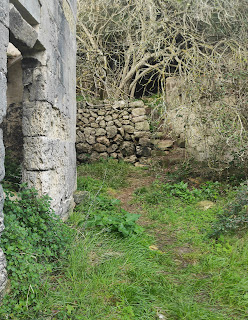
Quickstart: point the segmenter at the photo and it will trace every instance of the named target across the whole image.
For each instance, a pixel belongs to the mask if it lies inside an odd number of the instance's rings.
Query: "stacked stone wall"
[[[147,118],[148,108],[144,105],[143,101],[137,101],[131,102],[119,101],[112,104],[107,104],[100,106],[89,106],[82,102],[78,102],[77,123],[77,136],[76,140],[77,158],[78,162],[91,162],[99,160],[101,158],[105,159],[110,157],[116,159],[120,159],[132,163],[141,163],[146,161],[147,157],[150,157],[152,149],[150,127]]]

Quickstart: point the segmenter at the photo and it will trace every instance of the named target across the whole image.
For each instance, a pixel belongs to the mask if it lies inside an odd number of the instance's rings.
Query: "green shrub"
[[[234,232],[246,229],[248,228],[248,183],[241,185],[237,190],[236,196],[234,200],[224,208],[223,212],[220,213],[216,222],[212,227],[212,231],[209,235],[210,237],[217,238],[222,234],[230,232]]]
[[[2,182],[2,186],[3,184],[4,188],[12,191],[18,191],[20,183],[21,183],[21,167],[20,163],[11,153],[7,153],[5,156],[5,176],[3,181]]]
[[[221,184],[218,182],[213,182],[209,181],[204,184],[202,184],[200,188],[189,188],[188,183],[182,182],[171,184],[167,183],[163,184],[159,182],[155,182],[151,188],[147,188],[143,187],[137,190],[135,193],[146,202],[150,204],[157,204],[164,201],[169,197],[173,197],[178,198],[182,200],[187,203],[191,203],[196,201],[205,200],[212,200],[212,201],[216,200],[219,195],[221,191]]]
[[[80,210],[84,210],[84,218],[78,221],[78,225],[87,228],[97,228],[103,231],[112,232],[116,232],[125,237],[130,236],[134,234],[138,234],[142,232],[143,228],[136,223],[140,215],[130,213],[126,211],[120,207],[120,201],[116,199],[110,199],[102,195],[101,195],[95,198],[94,205],[88,204],[88,207],[86,206]]]
[[[33,189],[28,189],[22,186],[21,190],[13,202],[10,198],[14,195],[6,191],[6,196],[4,210],[6,228],[0,241],[0,245],[4,251],[8,262],[7,266],[7,270],[11,286],[11,293],[4,298],[3,306],[1,306],[0,315],[4,315],[14,310],[19,311],[28,307],[35,301],[36,290],[41,284],[42,278],[46,272],[51,272],[58,260],[65,256],[68,245],[71,241],[72,233],[71,229],[62,222],[54,213],[50,206],[50,198],[46,196],[39,198],[37,192]]]

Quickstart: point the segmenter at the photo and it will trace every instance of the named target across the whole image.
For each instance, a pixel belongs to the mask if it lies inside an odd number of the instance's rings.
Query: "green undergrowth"
[[[139,215],[129,213],[122,208],[119,201],[110,196],[110,188],[121,194],[123,186],[128,186],[128,177],[139,179],[148,172],[141,169],[132,169],[126,164],[109,161],[79,167],[78,182],[78,189],[88,194],[77,207],[67,223],[62,226],[56,219],[52,224],[57,224],[51,240],[57,232],[60,245],[54,252],[50,247],[54,242],[48,243],[49,236],[41,235],[45,242],[39,247],[39,239],[31,239],[34,232],[32,219],[24,223],[32,228],[20,239],[25,247],[20,249],[20,254],[32,252],[29,257],[20,262],[19,274],[25,278],[19,285],[22,291],[15,295],[13,287],[13,275],[10,274],[12,289],[0,310],[0,319],[27,319],[48,320],[52,319],[85,320],[107,319],[118,320],[152,320],[161,319],[180,320],[207,319],[205,320],[248,319],[248,279],[247,274],[248,252],[248,236],[243,224],[235,229],[224,228],[216,237],[211,237],[211,232],[216,229],[223,216],[244,215],[247,204],[247,186],[243,185],[236,189],[219,182],[205,182],[197,187],[193,187],[184,182],[169,183],[158,181],[147,187],[141,187],[134,192],[133,206],[142,215],[143,227],[139,226]],[[37,253],[31,250],[26,243],[29,238],[36,242]],[[36,263],[40,263],[40,269],[31,270],[36,277],[31,278],[29,268]],[[44,199],[40,208],[33,204],[37,202],[31,197],[33,206],[38,213],[44,205]],[[16,214],[15,221],[19,223],[23,218]],[[201,207],[204,201],[211,207]],[[47,213],[49,203],[45,201]],[[29,267],[24,268],[21,263]]]
[[[127,186],[128,183],[127,178],[133,174],[137,174],[142,173],[138,169],[134,167],[129,164],[122,161],[118,162],[117,160],[112,159],[108,160],[103,160],[93,164],[83,164],[78,167],[78,177],[86,177],[90,179],[95,179],[99,181],[99,185],[103,183],[105,187],[116,189]]]
[[[200,309],[208,304],[209,311],[205,310],[205,314],[194,316],[192,310],[188,310],[188,315],[181,319],[211,319],[211,313],[214,319],[247,319],[248,291],[247,261],[248,257],[248,235],[246,231],[248,224],[247,204],[248,204],[247,184],[234,189],[227,185],[219,183],[209,182],[204,183],[197,188],[189,188],[186,183],[165,184],[160,182],[155,182],[152,186],[135,190],[135,201],[141,203],[143,208],[151,222],[146,230],[157,238],[158,249],[165,252],[174,253],[174,261],[178,264],[177,277],[191,290],[189,294],[192,300],[196,302]],[[203,209],[201,205],[210,200],[212,201],[211,206]]]
[[[0,240],[0,246],[3,250],[6,256],[7,262],[7,269],[9,280],[8,286],[9,292],[5,297],[0,309],[0,319],[18,319],[22,315],[24,316],[29,308],[33,311],[39,309],[39,301],[38,297],[41,287],[45,284],[47,275],[61,268],[73,237],[73,231],[57,218],[50,207],[50,199],[46,196],[39,198],[35,189],[27,189],[25,185],[20,185],[18,194],[5,190],[6,196],[4,207],[4,214],[5,230]]]

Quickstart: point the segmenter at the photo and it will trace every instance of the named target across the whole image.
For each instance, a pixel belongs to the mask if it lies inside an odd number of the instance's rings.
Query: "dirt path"
[[[154,224],[154,221],[149,218],[146,211],[142,207],[142,205],[136,202],[133,202],[133,195],[136,190],[141,187],[147,187],[151,185],[157,178],[148,171],[146,176],[136,175],[138,176],[133,176],[128,179],[129,186],[120,190],[119,193],[114,194],[115,198],[120,199],[122,208],[129,212],[140,215],[138,222],[141,226],[145,227],[147,232],[151,234],[155,237],[155,247],[161,251],[168,251],[168,249],[173,251],[176,261],[178,261],[180,266],[183,267],[187,266],[188,262],[183,258],[183,254],[193,250],[186,244],[185,246],[175,247],[173,245],[176,241],[176,235],[168,231],[168,230],[165,226],[161,225],[158,227],[152,227],[150,230],[149,226]]]
[[[155,179],[155,178],[149,175],[150,176],[140,176],[132,177],[128,179],[129,186],[121,190],[120,193],[116,194],[115,197],[121,201],[121,204],[122,208],[129,212],[133,213],[140,214],[141,206],[140,207],[138,203],[132,203],[134,191],[141,187],[145,187],[151,185]]]

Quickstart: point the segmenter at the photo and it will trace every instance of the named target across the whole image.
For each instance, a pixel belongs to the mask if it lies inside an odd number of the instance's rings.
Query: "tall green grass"
[[[121,192],[121,187],[127,184],[130,173],[130,167],[122,163],[103,162],[79,167],[79,189],[90,192],[89,203],[85,202],[77,207],[67,224],[67,228],[73,229],[75,235],[66,256],[56,269],[42,276],[39,288],[32,293],[35,297],[33,304],[26,307],[28,292],[22,297],[23,304],[22,308],[14,307],[11,313],[4,315],[3,319],[29,319],[46,320],[50,319],[87,320],[107,319],[114,320],[155,320],[160,318],[172,320],[203,320],[243,320],[248,318],[248,278],[247,274],[248,256],[248,236],[245,232],[234,235],[223,234],[218,240],[208,238],[209,231],[228,200],[233,198],[233,191],[225,186],[211,183],[206,184],[195,190],[182,183],[167,185],[157,182],[150,187],[139,189],[134,195],[135,201],[142,206],[141,212],[146,220],[145,232],[124,237],[119,233],[110,228],[101,228],[97,226],[83,230],[81,221],[87,217],[88,208],[92,208],[92,213],[107,216],[121,213],[116,205],[116,201],[110,199],[106,192],[109,187],[117,189]],[[214,202],[213,208],[203,211],[197,202],[210,199]],[[136,168],[132,173],[138,179],[143,173]],[[98,195],[101,198],[96,201],[96,192],[101,188],[104,175],[104,186]],[[17,307],[21,301],[16,301]],[[109,175],[105,174],[106,168]]]

